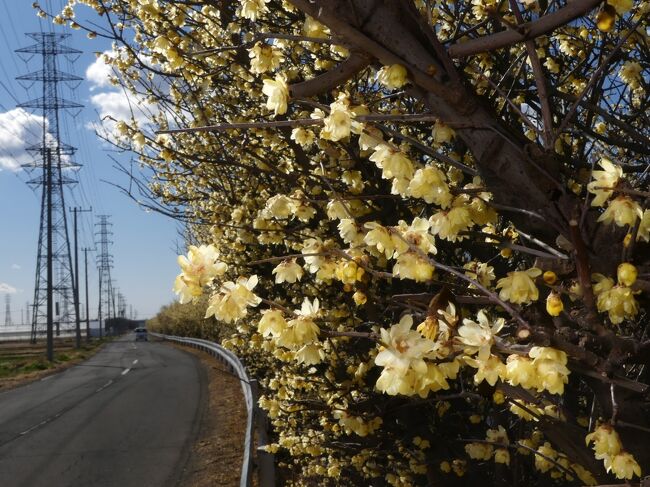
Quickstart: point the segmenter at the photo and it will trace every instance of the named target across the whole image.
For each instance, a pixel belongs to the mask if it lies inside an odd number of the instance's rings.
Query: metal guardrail
[[[249,378],[244,366],[235,354],[216,343],[207,340],[185,337],[179,337],[150,332],[150,335],[166,340],[196,348],[209,353],[226,366],[228,370],[239,379],[241,384],[247,411],[247,421],[242,470],[240,487],[250,487],[252,483],[252,475],[254,459],[254,436],[257,429],[258,446],[263,446],[268,443],[266,431],[266,415],[257,405],[258,388],[257,381]],[[275,486],[274,462],[272,454],[259,450],[257,457],[257,464],[259,471],[259,487],[271,487]]]

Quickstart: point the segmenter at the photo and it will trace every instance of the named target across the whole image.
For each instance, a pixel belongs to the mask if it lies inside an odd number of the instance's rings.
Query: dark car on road
[[[137,328],[134,330],[135,334],[135,340],[138,341],[148,341],[148,336],[146,328]]]

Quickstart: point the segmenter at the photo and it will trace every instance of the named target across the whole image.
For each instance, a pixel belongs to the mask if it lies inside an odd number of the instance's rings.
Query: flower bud
[[[552,271],[547,271],[543,273],[543,279],[546,284],[551,285],[555,284],[557,281],[557,275]]]
[[[360,291],[356,291],[353,295],[353,299],[356,305],[360,306],[366,303],[367,301],[367,297],[364,293]]]
[[[552,291],[548,296],[546,302],[546,309],[549,315],[553,316],[557,316],[561,313],[564,308],[560,295]]]
[[[629,263],[621,263],[618,267],[617,272],[617,276],[619,283],[629,287],[636,281],[638,272],[635,266]]]

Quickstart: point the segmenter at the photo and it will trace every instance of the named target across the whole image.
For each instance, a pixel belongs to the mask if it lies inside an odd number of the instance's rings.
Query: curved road
[[[136,343],[132,334],[108,344],[92,358],[63,372],[19,388],[0,393],[0,487],[160,487],[176,485],[194,439],[205,404],[205,374],[198,360],[192,355],[154,341]]]

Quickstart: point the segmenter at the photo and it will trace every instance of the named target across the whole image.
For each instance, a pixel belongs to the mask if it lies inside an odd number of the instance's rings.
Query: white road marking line
[[[121,374],[123,376],[127,374],[129,371],[130,373],[131,368],[128,368],[124,370]]]
[[[45,377],[41,379],[41,381],[45,381],[50,379],[54,377],[54,375],[50,375],[50,376]]]
[[[134,365],[138,363],[138,359],[135,359],[132,364]]]
[[[20,433],[21,436],[27,434],[32,431],[47,423],[52,419],[50,418],[48,418],[26,430]]]
[[[113,380],[109,380],[107,383],[95,391],[97,393],[103,390],[109,386],[113,383]]]

